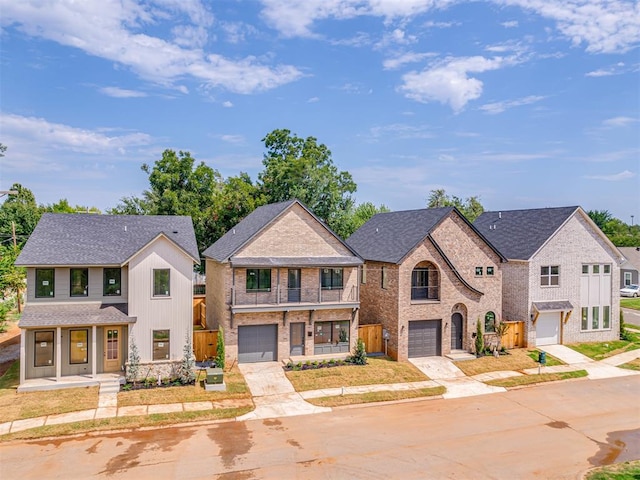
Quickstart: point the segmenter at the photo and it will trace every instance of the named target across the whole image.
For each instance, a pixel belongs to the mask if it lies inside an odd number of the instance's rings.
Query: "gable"
[[[290,258],[301,257],[353,257],[353,253],[331,232],[299,204],[295,203],[285,212],[236,252],[233,258],[245,258],[286,257]]]

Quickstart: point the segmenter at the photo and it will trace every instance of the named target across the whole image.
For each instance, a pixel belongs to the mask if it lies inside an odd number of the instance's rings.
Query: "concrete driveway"
[[[277,362],[259,362],[257,363],[239,364],[239,368],[245,379],[253,396],[256,409],[238,418],[240,420],[264,419],[328,412],[332,409],[325,407],[317,407],[305,401],[300,394],[296,392],[285,375],[281,364]]]
[[[449,359],[444,357],[420,357],[418,358],[411,358],[408,360],[432,380],[438,384],[446,387],[446,393],[443,394],[443,398],[456,398],[495,393],[505,392],[506,388],[500,387],[490,386],[471,377],[466,377],[464,373]]]

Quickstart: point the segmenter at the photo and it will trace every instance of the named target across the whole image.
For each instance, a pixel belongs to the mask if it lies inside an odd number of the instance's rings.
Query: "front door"
[[[459,313],[453,313],[451,320],[451,350],[461,350],[463,347],[463,316]]]
[[[305,323],[290,323],[290,355],[304,355],[305,335]]]
[[[301,269],[288,269],[288,302],[300,302],[301,298],[300,291],[301,284],[300,280],[301,276]]]
[[[106,327],[104,330],[104,372],[120,371],[121,367],[121,327]]]

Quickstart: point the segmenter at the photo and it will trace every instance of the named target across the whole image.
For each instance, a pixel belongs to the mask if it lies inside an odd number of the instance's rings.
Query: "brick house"
[[[206,288],[207,324],[215,328],[223,327],[227,360],[241,362],[279,361],[295,356],[349,353],[357,337],[359,298],[359,267],[363,263],[356,253],[299,201],[292,200],[258,207],[204,252],[206,260]]]
[[[503,269],[503,315],[511,320],[525,321],[527,346],[582,342],[616,340],[619,334],[619,264],[624,260],[620,252],[579,206],[565,207],[505,211],[483,213],[474,223],[477,229],[496,246],[509,260]]]
[[[477,320],[481,320],[485,333],[491,333],[496,321],[502,320],[502,263],[507,259],[491,244],[453,207],[437,208],[376,214],[346,241],[365,261],[362,277],[360,323],[365,324],[381,323],[388,334],[387,353],[400,361],[412,357],[445,355],[455,351],[472,349]]]
[[[640,247],[619,247],[619,250],[625,258],[624,262],[620,266],[620,289],[631,285],[638,285],[640,282]]]
[[[27,389],[30,379],[50,379],[52,386],[65,384],[65,380],[85,378],[89,383],[101,373],[123,374],[131,341],[135,341],[144,371],[155,377],[159,374],[165,377],[182,358],[186,338],[190,338],[192,330],[192,275],[194,263],[200,263],[192,222],[189,217],[163,216],[73,214],[56,214],[44,213],[15,263],[27,269],[27,291],[25,308],[19,322],[21,330],[20,365],[20,389]]]

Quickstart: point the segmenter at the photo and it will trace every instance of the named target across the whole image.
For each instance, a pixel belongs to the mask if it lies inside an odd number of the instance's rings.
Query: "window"
[[[483,267],[475,267],[475,275],[478,276],[482,276],[483,274]]]
[[[559,266],[541,266],[541,279],[540,286],[559,286]]]
[[[70,271],[70,296],[73,297],[84,296],[88,296],[88,268],[71,268]]]
[[[606,276],[607,275],[611,273],[611,265],[606,264],[604,265],[603,266],[603,272]]]
[[[384,289],[388,288],[388,274],[387,267],[382,266],[384,267],[381,267],[381,288]]]
[[[588,328],[588,307],[582,307],[581,325],[581,329],[583,330],[587,330]]]
[[[486,313],[484,321],[484,332],[487,333],[491,333],[495,332],[495,320],[496,318],[495,313],[490,311]]]
[[[170,355],[170,330],[153,330],[153,360],[164,360],[169,359]]]
[[[361,282],[362,284],[366,284],[366,276],[367,272],[366,265],[363,264],[362,267],[362,271]]]
[[[582,265],[582,274],[588,274],[589,272],[589,265]]]
[[[314,322],[314,345],[325,344],[349,343],[349,321],[330,321],[326,322]]]
[[[54,297],[54,276],[54,269],[36,269],[36,287],[35,296],[39,298],[44,297]]]
[[[425,263],[413,269],[412,276],[411,300],[437,300],[439,297],[438,285],[439,281],[438,276],[438,270],[431,263]]]
[[[342,289],[343,287],[343,270],[340,268],[325,268],[321,270],[321,286],[323,290]]]
[[[154,269],[153,272],[153,296],[170,296],[170,269]]]
[[[246,274],[246,291],[260,291],[267,292],[271,291],[271,269],[247,269]]]
[[[105,268],[103,271],[103,296],[117,296],[121,295],[121,268]]]
[[[54,366],[54,331],[36,331],[34,334],[34,366],[39,367]]]
[[[593,274],[597,275],[598,274],[600,273],[600,266],[598,265],[593,265],[592,268]]]
[[[486,272],[487,276],[493,276],[494,274],[494,268],[493,266],[490,266],[486,267]]]
[[[610,306],[603,306],[603,319],[602,329],[606,329],[610,328]]]
[[[630,272],[624,272],[624,286],[628,286],[632,284],[632,273]]]
[[[81,330],[70,330],[69,345],[69,364],[84,364],[88,363],[88,329],[83,329]]]
[[[598,306],[593,306],[592,309],[592,329],[598,329],[599,327],[599,315],[600,307]]]

